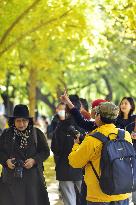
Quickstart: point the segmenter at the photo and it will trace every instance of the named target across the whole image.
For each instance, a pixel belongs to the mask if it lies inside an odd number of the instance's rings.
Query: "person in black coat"
[[[97,127],[95,123],[95,121],[88,120],[87,121],[77,108],[71,100],[67,94],[66,91],[65,91],[63,95],[62,94],[60,98],[61,100],[61,101],[67,105],[69,109],[69,113],[70,113],[77,124],[80,128],[84,129],[84,131],[89,132],[93,131]],[[84,179],[82,180],[81,191],[81,198],[80,196],[81,205],[87,205],[86,197],[87,191],[86,185],[84,181]],[[92,107],[91,114],[92,120],[95,116],[95,108],[101,104],[102,103],[107,101],[103,99],[97,99],[92,102]],[[83,139],[84,138],[80,138],[80,143]]]
[[[76,108],[76,107],[69,97],[66,91],[65,91],[63,95],[61,95],[60,100],[61,98],[61,102],[65,103],[69,108],[69,111],[72,116],[79,127],[83,129],[87,132],[89,132],[93,131],[97,127],[95,123],[95,121],[87,120],[83,117],[79,110],[79,109]],[[95,108],[99,105],[104,102],[106,102],[106,100],[102,99],[97,99],[92,102],[92,105],[91,116],[93,120],[95,116]]]
[[[81,188],[82,177],[83,177],[82,173],[82,169],[77,169],[73,168],[69,165],[68,156],[72,149],[74,142],[74,138],[75,138],[80,135],[80,132],[84,133],[84,131],[79,128],[70,114],[69,111],[68,107],[66,107],[66,115],[65,113],[66,118],[65,119],[60,121],[57,127],[56,127],[54,135],[52,139],[51,148],[55,156],[56,160],[56,178],[59,182],[60,187],[64,204],[65,205],[76,205],[76,196],[77,192],[75,191],[75,187],[78,192],[80,192]],[[71,95],[70,98],[71,100],[77,108],[78,109],[80,109],[81,104],[79,99],[77,95]]]
[[[0,180],[0,204],[3,205],[50,205],[50,204],[43,174],[43,161],[49,157],[50,153],[48,145],[45,137],[43,133],[38,128],[34,128],[32,118],[29,117],[29,111],[26,105],[19,104],[14,107],[13,117],[9,118],[10,123],[10,127],[4,130],[0,138],[0,163],[3,167],[2,172],[2,176]]]
[[[134,113],[135,109],[135,105],[134,100],[132,97],[123,97],[119,105],[120,110],[119,113],[119,114],[116,121],[116,126],[119,128],[127,130],[131,135],[132,139],[133,145],[136,151],[136,115]],[[135,205],[136,205],[136,192],[133,192],[132,195],[132,200],[134,204]]]

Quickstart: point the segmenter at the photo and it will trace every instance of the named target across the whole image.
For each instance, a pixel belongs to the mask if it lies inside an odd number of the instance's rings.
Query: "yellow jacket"
[[[74,145],[72,151],[69,155],[69,163],[72,167],[77,168],[81,168],[85,166],[85,182],[87,186],[87,201],[96,202],[107,202],[123,200],[128,198],[130,194],[111,195],[107,195],[102,192],[97,179],[93,171],[91,165],[87,162],[92,161],[93,164],[98,174],[99,172],[100,174],[100,160],[101,156],[102,142],[99,140],[93,137],[86,135],[86,136],[81,145],[77,144]],[[114,124],[105,124],[96,129],[91,133],[93,133],[97,131],[107,136],[111,133],[117,133],[118,131]],[[132,142],[131,139],[130,135],[126,130],[125,135],[125,139],[130,142]],[[110,139],[115,139],[117,135],[112,134],[111,136],[110,134]]]

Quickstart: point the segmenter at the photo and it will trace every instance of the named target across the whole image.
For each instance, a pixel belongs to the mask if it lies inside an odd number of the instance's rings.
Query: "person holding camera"
[[[81,99],[83,98],[80,98],[81,106],[80,110],[76,108],[76,107],[72,102],[67,93],[65,89],[63,96],[62,94],[60,97],[61,102],[65,103],[69,109],[70,114],[71,114],[78,126],[86,131],[86,133],[95,130],[97,126],[95,122],[96,121],[88,120],[85,116],[82,108],[83,106],[84,100]],[[83,177],[81,188],[81,200],[80,200],[82,205],[87,205],[86,196],[87,192],[87,188]],[[92,104],[91,107],[92,107],[90,116],[93,120],[95,117],[95,108],[101,104],[102,103],[107,101],[103,99],[96,99],[90,104]],[[79,140],[79,141],[81,144],[84,138],[84,137],[80,137]],[[88,107],[84,106],[84,109],[85,107],[87,111],[88,109]],[[84,172],[84,167],[83,169],[83,174]]]
[[[64,94],[60,96],[60,98],[61,102],[65,103],[68,106],[69,110],[70,113],[79,127],[83,129],[87,132],[93,131],[97,127],[95,123],[95,121],[85,119],[82,113],[79,112],[81,111],[77,109],[72,102],[69,97],[66,91],[64,91]],[[94,100],[91,104],[92,109],[91,110],[91,118],[94,119],[95,117],[95,108],[101,104],[102,103],[107,101],[108,100],[101,99],[98,99]]]
[[[53,136],[51,145],[51,149],[55,156],[56,160],[56,178],[59,182],[60,189],[62,196],[64,204],[65,205],[79,205],[79,199],[78,201],[80,195],[82,179],[83,175],[82,174],[82,169],[78,169],[72,168],[69,164],[68,160],[68,156],[72,149],[74,143],[74,139],[80,135],[80,132],[84,132],[84,131],[80,129],[77,125],[69,112],[69,109],[66,105],[65,114],[65,119],[59,122],[57,127],[56,128]],[[80,109],[81,104],[80,103],[79,97],[76,95],[69,95],[70,99],[77,109]]]
[[[45,137],[41,130],[37,128],[33,127],[33,120],[29,115],[29,111],[27,106],[22,104],[17,104],[14,109],[13,116],[9,118],[9,128],[4,130],[0,138],[0,163],[3,166],[1,179],[0,184],[0,204],[3,205],[50,205],[43,174],[43,161],[49,157],[50,153],[48,145]]]
[[[117,164],[108,164],[102,167],[104,159],[105,159],[105,162],[110,162],[106,159],[113,160],[112,156],[110,159],[110,156],[120,152],[118,156],[122,156],[123,152],[128,154],[128,149],[126,152],[126,147],[123,143],[123,139],[126,142],[131,145],[131,138],[129,133],[124,130],[122,138],[118,140],[117,135],[118,137],[118,128],[114,124],[118,115],[119,108],[113,103],[109,102],[104,102],[95,108],[95,120],[97,127],[95,130],[87,134],[81,145],[78,139],[74,141],[75,143],[71,152],[68,157],[70,165],[74,168],[80,168],[85,167],[85,182],[87,186],[87,205],[129,205],[129,195],[125,191],[123,192],[108,193],[104,191],[100,185],[101,177],[104,170],[108,179],[102,182],[107,189],[109,184],[109,188],[114,187],[113,183],[109,183],[109,179],[114,180],[118,182],[118,177],[120,172],[127,167],[122,166],[122,159],[124,160],[124,166],[125,160],[130,161],[122,158],[116,158],[123,168],[119,172],[118,168],[111,176],[111,168],[117,167]],[[117,141],[119,141],[121,146],[117,147],[116,150],[113,144]],[[108,145],[110,141],[114,148],[112,153]],[[123,181],[122,184],[118,183],[118,187],[124,186]],[[107,152],[105,152],[106,146],[108,147]],[[112,155],[108,156],[108,151]],[[103,140],[107,138],[105,142]],[[108,138],[110,140],[107,142]],[[132,165],[130,162],[130,166]],[[132,168],[133,171],[133,165]],[[125,173],[128,171],[124,172]],[[125,177],[124,180],[125,182]]]

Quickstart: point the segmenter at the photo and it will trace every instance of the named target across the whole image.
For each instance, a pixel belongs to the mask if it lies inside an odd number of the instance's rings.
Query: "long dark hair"
[[[121,110],[120,106],[123,100],[125,100],[125,99],[130,103],[131,107],[130,111],[128,115],[129,118],[133,113],[135,109],[135,105],[134,100],[132,97],[123,97],[119,105],[119,110],[120,108],[119,112],[119,116],[124,117],[124,114]]]

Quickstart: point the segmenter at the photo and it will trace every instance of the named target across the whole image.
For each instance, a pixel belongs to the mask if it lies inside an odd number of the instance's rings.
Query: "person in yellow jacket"
[[[85,166],[85,182],[87,186],[87,197],[88,205],[105,205],[103,204],[110,205],[128,205],[129,203],[129,194],[109,195],[103,193],[99,185],[98,179],[97,179],[95,174],[89,162],[91,160],[98,174],[99,172],[100,174],[100,163],[102,146],[102,142],[99,140],[95,138],[90,133],[86,135],[86,136],[82,143],[79,146],[79,139],[76,139],[72,151],[69,155],[69,164],[74,168],[81,168]],[[110,135],[110,139],[115,139],[117,135],[118,131],[118,130],[114,124],[115,121],[118,115],[118,107],[114,104],[110,102],[104,102],[99,105],[96,109],[95,122],[98,127],[91,133],[98,132],[99,132],[106,136],[107,136],[111,133],[116,133]],[[130,142],[132,142],[130,134],[126,131],[125,134],[125,139]]]

